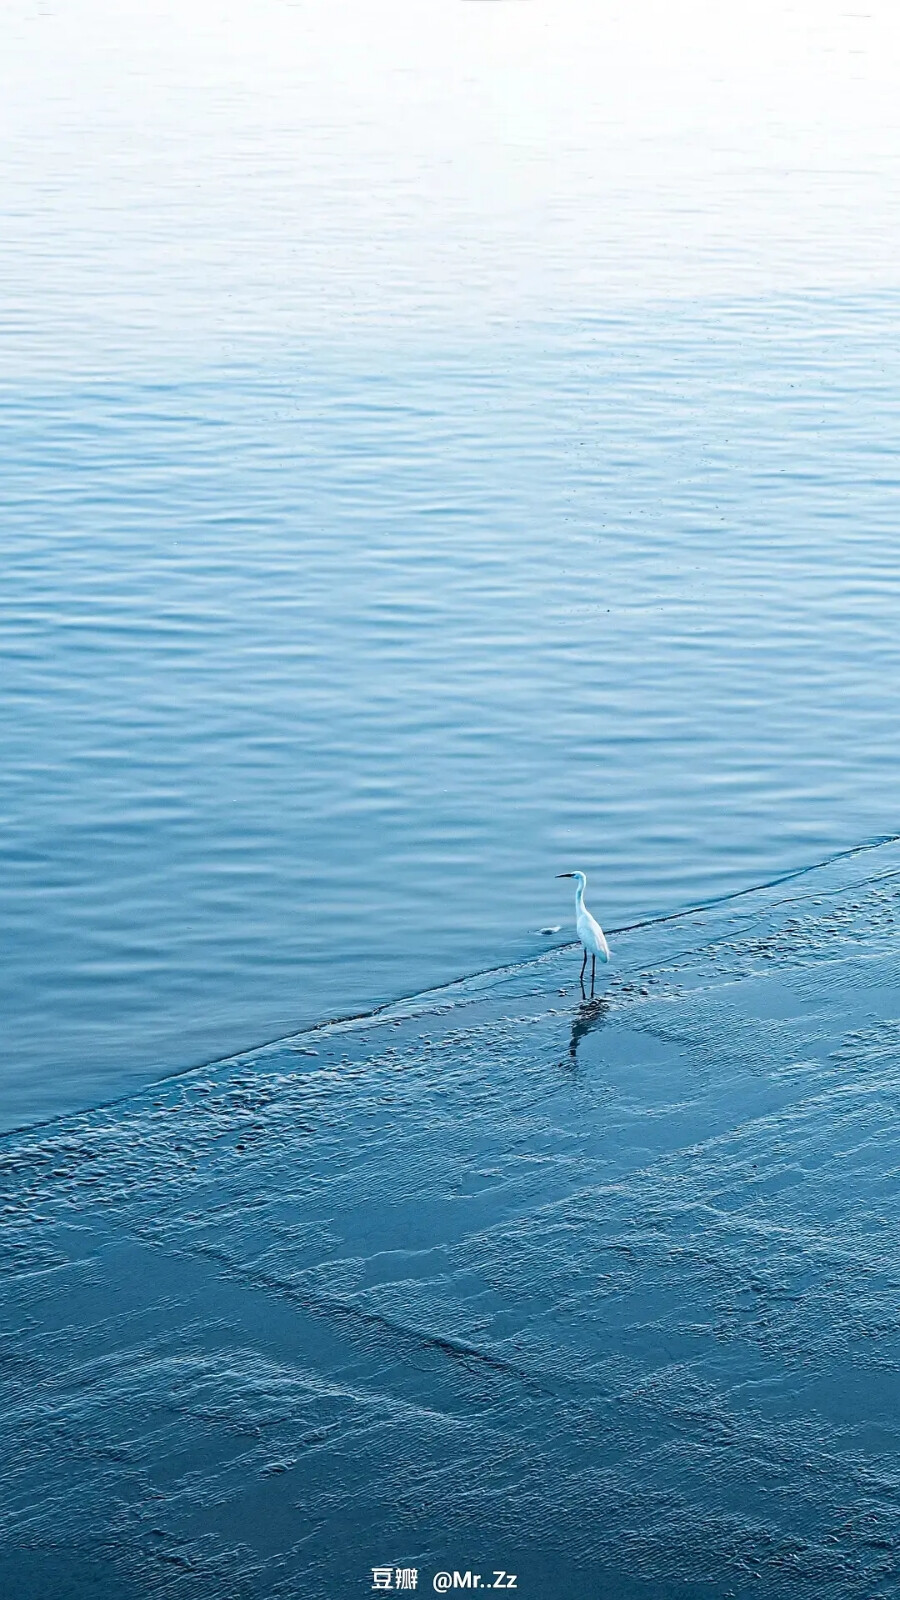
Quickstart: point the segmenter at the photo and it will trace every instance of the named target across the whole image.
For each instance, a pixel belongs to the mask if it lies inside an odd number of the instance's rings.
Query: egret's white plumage
[[[605,963],[610,961],[610,952],[603,930],[584,904],[584,892],[587,880],[583,871],[558,874],[558,878],[573,878],[576,883],[575,895],[576,931],[584,952],[581,976],[582,982],[589,954],[592,960],[592,986],[594,981],[595,965],[598,956]]]

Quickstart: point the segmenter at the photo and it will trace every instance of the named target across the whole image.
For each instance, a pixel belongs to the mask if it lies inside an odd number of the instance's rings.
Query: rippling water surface
[[[0,384],[2,519],[2,1117],[9,1124],[120,1092],[136,1082],[544,947],[539,928],[569,920],[567,867],[585,867],[602,921],[614,927],[739,888],[899,826],[897,728],[900,658],[896,444],[900,407],[898,224],[883,180],[900,142],[890,90],[894,41],[881,22],[822,9],[725,41],[712,8],[692,7],[678,72],[644,30],[649,14],[442,3],[419,35],[406,8],[267,6],[179,15],[81,0],[63,14],[15,1],[8,13],[2,171],[5,359]]]

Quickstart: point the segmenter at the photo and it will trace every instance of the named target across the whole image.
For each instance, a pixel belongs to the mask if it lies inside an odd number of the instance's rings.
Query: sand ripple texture
[[[167,1083],[131,1100],[8,1137],[2,1142],[4,1291],[0,1347],[4,1426],[0,1590],[21,1599],[335,1599],[370,1592],[374,1564],[417,1567],[421,1593],[439,1568],[515,1571],[523,1598],[662,1600],[713,1597],[868,1600],[900,1593],[900,1278],[898,906],[900,847],[893,843],[711,911],[618,935],[610,986],[592,1006],[576,1003],[574,951],[455,986],[357,1022],[332,1025]]]

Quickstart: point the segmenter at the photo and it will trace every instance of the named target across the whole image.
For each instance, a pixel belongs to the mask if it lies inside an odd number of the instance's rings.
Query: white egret
[[[584,976],[588,957],[590,953],[592,966],[591,986],[593,992],[597,955],[605,963],[610,961],[609,948],[603,931],[599,924],[584,905],[584,892],[586,885],[586,875],[580,871],[557,874],[557,878],[568,878],[576,880],[575,901],[577,935],[584,951],[580,980],[583,990]]]

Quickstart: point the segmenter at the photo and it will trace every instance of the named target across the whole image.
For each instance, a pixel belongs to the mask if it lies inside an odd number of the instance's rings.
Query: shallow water
[[[516,1572],[518,1592],[578,1600],[890,1600],[900,1577],[897,1106],[899,847],[895,842],[730,905],[621,935],[618,968],[592,1003],[580,1003],[571,950],[406,1002],[373,1019],[325,1027],[85,1113],[1,1139],[0,1340],[5,1466],[0,1485],[0,1580],[19,1597],[255,1600],[342,1600],[372,1590],[373,1565],[416,1569],[420,1594],[440,1571]]]
[[[438,5],[427,37],[389,6],[376,27],[354,6],[330,24],[308,6],[235,9],[227,29],[200,6],[187,17],[84,0],[64,15],[20,3],[9,8],[2,196],[12,221],[2,246],[8,310],[0,401],[0,472],[4,509],[0,996],[4,1020],[0,1102],[5,1126],[89,1103],[169,1071],[541,949],[540,928],[569,918],[569,893],[553,874],[578,865],[590,872],[594,911],[611,928],[756,882],[897,826],[898,581],[895,446],[900,398],[894,215],[878,187],[898,138],[881,23],[799,10],[779,35],[781,52],[720,36],[701,6],[691,13],[707,54],[672,75],[635,20],[577,16],[590,35],[596,78],[537,8]],[[822,147],[823,84],[840,80],[835,142]],[[692,72],[719,86],[691,102]]]

